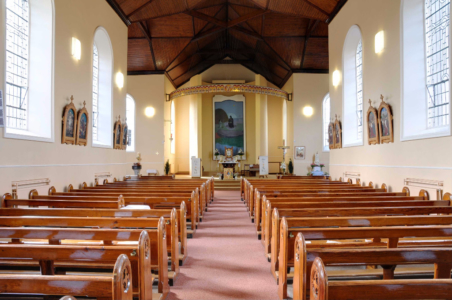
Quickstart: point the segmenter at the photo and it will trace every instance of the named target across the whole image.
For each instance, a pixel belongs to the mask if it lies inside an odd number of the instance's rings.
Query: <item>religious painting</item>
[[[214,158],[215,160],[219,156],[225,156],[230,157],[238,155],[240,153],[244,153],[241,159],[246,161],[246,147],[245,112],[245,99],[244,95],[227,96],[217,95],[213,97],[213,145],[214,151],[218,149],[219,155]],[[232,153],[227,153],[225,152],[231,150]]]
[[[295,146],[294,149],[294,159],[297,160],[305,160],[305,147],[303,146]]]
[[[336,116],[336,120],[334,123],[334,148],[337,149],[343,148],[342,147],[342,136],[341,123],[337,118],[337,114]]]
[[[385,143],[390,143],[394,141],[393,134],[393,117],[392,113],[391,106],[384,101],[384,98],[382,94],[381,99],[381,103],[378,110],[379,116],[378,122],[379,124],[380,141],[382,144]]]
[[[379,144],[379,138],[378,117],[378,113],[376,109],[371,105],[371,100],[369,100],[369,104],[370,104],[369,108],[367,112],[368,138],[368,144],[371,145]]]
[[[114,143],[114,149],[122,149],[121,142],[121,122],[119,119],[115,122],[114,127],[114,131],[113,135]]]
[[[122,150],[126,150],[128,143],[128,127],[127,123],[123,123],[121,129],[121,148]]]
[[[76,128],[77,125],[76,120],[76,108],[74,104],[73,103],[73,96],[71,96],[70,100],[71,100],[70,104],[66,105],[64,109],[62,123],[62,143],[65,144],[75,144]]]
[[[77,127],[76,144],[78,145],[82,145],[87,146],[88,126],[89,121],[88,116],[88,112],[85,107],[86,103],[85,101],[84,103],[84,107],[78,112],[77,123]]]
[[[330,122],[328,128],[328,136],[329,150],[334,149],[335,130],[335,127],[334,122]]]

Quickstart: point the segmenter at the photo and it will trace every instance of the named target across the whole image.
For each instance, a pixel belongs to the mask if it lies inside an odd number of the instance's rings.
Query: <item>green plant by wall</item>
[[[288,169],[290,174],[294,174],[293,173],[294,168],[293,163],[291,159],[289,160]]]
[[[168,175],[170,171],[170,169],[169,158],[165,164],[165,174]]]

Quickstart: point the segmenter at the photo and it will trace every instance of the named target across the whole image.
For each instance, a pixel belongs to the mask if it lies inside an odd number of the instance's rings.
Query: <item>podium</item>
[[[233,179],[233,175],[235,172],[235,166],[239,163],[231,161],[229,162],[226,161],[221,163],[223,167],[223,178],[226,179]]]

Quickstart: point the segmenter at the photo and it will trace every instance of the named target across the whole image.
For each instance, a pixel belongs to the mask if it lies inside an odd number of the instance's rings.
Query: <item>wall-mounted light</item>
[[[170,100],[170,94],[166,94],[166,102],[169,102]]]
[[[332,77],[333,82],[333,86],[336,87],[340,84],[341,79],[341,75],[339,70],[335,70],[333,73],[333,79]]]
[[[313,115],[313,111],[314,112],[312,107],[310,106],[305,106],[303,109],[303,115],[305,115],[307,117],[311,117]]]
[[[74,37],[72,37],[72,55],[76,60],[80,60],[81,58],[81,41]]]
[[[124,77],[123,73],[119,72],[116,75],[116,83],[119,88],[123,88],[124,84]]]
[[[154,108],[149,106],[150,107],[146,107],[145,111],[145,115],[149,118],[153,117],[155,114],[155,110]]]
[[[375,53],[378,54],[382,52],[383,52],[384,46],[384,31],[379,31],[375,36]]]

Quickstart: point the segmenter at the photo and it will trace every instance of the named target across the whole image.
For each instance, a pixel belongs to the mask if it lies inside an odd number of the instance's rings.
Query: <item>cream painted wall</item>
[[[449,193],[452,189],[452,158],[449,151],[452,145],[452,138],[448,137],[401,142],[400,138],[401,110],[400,106],[401,90],[401,79],[400,12],[401,2],[397,0],[349,0],[329,26],[329,61],[331,73],[335,70],[342,70],[342,49],[346,35],[350,27],[355,24],[360,27],[363,38],[363,74],[364,96],[364,113],[369,108],[368,99],[373,99],[373,105],[378,107],[380,94],[385,95],[385,100],[392,106],[394,117],[394,143],[374,146],[367,145],[367,133],[365,129],[364,146],[347,148],[331,151],[330,169],[334,179],[344,175],[344,172],[351,171],[360,172],[362,181],[366,183],[372,181],[378,184],[387,183],[392,190],[400,191],[404,185],[403,178],[418,178],[444,181],[444,189]],[[340,115],[342,111],[342,84],[335,88],[330,81],[330,92],[332,107],[332,115],[336,113]],[[380,56],[374,53],[374,36],[381,30],[385,31],[385,50]],[[411,188],[413,194],[419,189]]]
[[[283,158],[283,151],[277,148],[282,145],[283,141],[283,101],[286,101],[281,98],[273,96],[267,96],[267,101],[268,139],[268,152],[269,162],[281,162]],[[269,166],[269,173],[275,173],[279,172],[279,164],[271,163]],[[268,86],[273,87],[277,87],[268,82]],[[288,163],[288,159],[289,155],[287,155],[286,159]]]
[[[136,134],[135,153],[128,152],[127,157],[127,161],[131,163],[136,161],[136,153],[140,151],[142,158],[142,173],[145,174],[147,169],[157,169],[161,175],[165,173],[163,168],[165,152],[164,149],[165,144],[170,144],[164,135],[165,103],[165,96],[164,91],[165,79],[165,75],[141,75],[139,76],[128,76],[128,85],[127,92],[135,99],[136,111]],[[155,115],[149,118],[145,114],[146,107],[153,107],[155,110]],[[132,170],[129,171],[133,174]]]
[[[0,193],[11,192],[11,182],[17,180],[44,178],[50,178],[57,191],[61,191],[70,183],[76,186],[84,181],[92,183],[94,179],[94,173],[109,171],[116,177],[121,177],[129,173],[130,165],[125,151],[91,147],[91,132],[88,147],[61,145],[61,118],[64,106],[68,103],[69,96],[74,95],[76,108],[81,108],[83,101],[87,102],[87,109],[91,114],[92,72],[92,48],[94,33],[98,26],[103,26],[108,32],[112,42],[114,57],[114,73],[119,71],[126,75],[127,69],[127,28],[117,15],[105,1],[79,0],[55,0],[55,49],[54,86],[55,142],[51,143],[16,140],[3,138],[3,128],[1,128],[0,142],[1,146],[0,167]],[[123,89],[118,89],[114,83],[113,92],[113,119],[119,115],[125,116],[125,101],[127,89],[127,78]],[[0,89],[5,90],[5,71],[4,60],[5,51],[4,38],[0,38]],[[81,40],[82,50],[82,57],[80,61],[73,60],[71,53],[71,40],[73,36]],[[0,16],[0,32],[5,32],[4,23],[5,23],[3,11]],[[19,191],[19,197],[26,197],[30,189]],[[38,192],[45,193],[49,187],[41,187]]]
[[[165,160],[164,158],[165,164],[168,159],[171,167],[170,173],[174,173],[175,163],[176,163],[175,158],[175,154],[171,154],[171,143],[169,139],[171,135],[171,123],[167,121],[171,119],[171,102],[165,102],[164,107],[164,136],[165,140],[164,147],[164,154]],[[170,94],[175,89],[171,83],[165,75],[164,82],[165,94]],[[174,144],[177,141],[173,140]],[[176,120],[173,121],[176,123]]]
[[[293,120],[293,145],[291,148],[291,154],[293,159],[294,151],[293,146],[306,146],[306,160],[294,160],[294,174],[305,176],[311,169],[310,165],[314,160],[314,156],[317,151],[319,154],[320,162],[325,164],[324,171],[328,172],[329,156],[329,152],[323,152],[323,128],[322,124],[323,120],[322,103],[323,99],[328,92],[329,88],[329,75],[325,74],[293,74],[293,108],[292,112]],[[310,117],[303,116],[302,110],[306,106],[311,106],[315,113]]]
[[[189,123],[190,99],[189,95],[184,97],[178,98],[175,100],[176,118],[176,148],[175,161],[174,172],[189,172],[190,163],[189,159],[190,157],[189,128]],[[189,87],[189,82],[184,85],[180,88]]]

